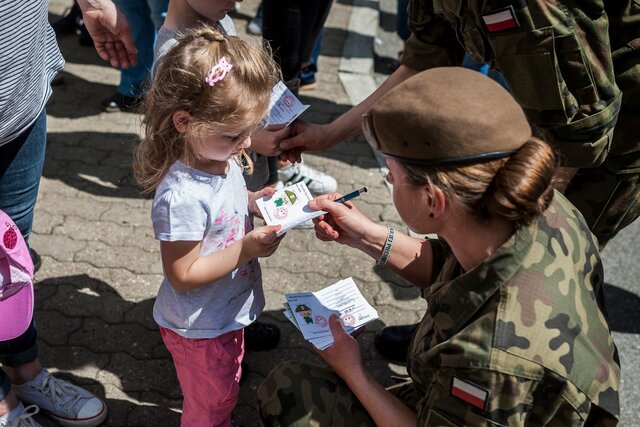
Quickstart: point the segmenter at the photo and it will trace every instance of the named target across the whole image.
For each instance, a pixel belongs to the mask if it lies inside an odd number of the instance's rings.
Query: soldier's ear
[[[447,205],[447,199],[445,193],[438,187],[434,185],[428,185],[424,187],[426,192],[425,197],[427,201],[427,205],[430,211],[430,217],[435,218],[439,217],[445,212]]]

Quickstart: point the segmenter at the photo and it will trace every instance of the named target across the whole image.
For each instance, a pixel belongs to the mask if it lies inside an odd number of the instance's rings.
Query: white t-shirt
[[[240,166],[234,160],[230,160],[228,173],[224,175],[212,175],[190,167],[179,161],[173,164],[156,190],[152,210],[152,221],[156,239],[163,241],[201,241],[200,255],[205,255],[223,250],[241,238],[252,229],[248,208],[248,195]],[[165,277],[160,287],[153,311],[154,319],[160,326],[171,330],[187,338],[212,338],[249,325],[260,315],[265,305],[260,266],[257,258],[234,270],[222,279],[196,289],[184,292],[175,290]]]

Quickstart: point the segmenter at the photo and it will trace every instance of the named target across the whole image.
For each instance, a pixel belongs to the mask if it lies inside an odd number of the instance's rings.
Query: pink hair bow
[[[211,70],[209,74],[204,80],[211,86],[213,86],[218,82],[224,79],[230,70],[234,66],[227,61],[226,57],[222,57],[219,61]]]

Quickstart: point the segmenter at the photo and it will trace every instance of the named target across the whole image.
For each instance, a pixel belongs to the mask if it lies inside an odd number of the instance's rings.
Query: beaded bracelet
[[[382,252],[380,259],[378,260],[376,264],[382,266],[386,265],[391,250],[395,235],[395,231],[394,227],[388,227],[388,232],[387,236]]]

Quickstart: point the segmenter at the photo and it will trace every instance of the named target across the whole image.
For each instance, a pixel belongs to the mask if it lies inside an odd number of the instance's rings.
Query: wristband
[[[382,266],[384,266],[387,262],[392,246],[395,235],[395,231],[394,227],[388,227],[388,232],[386,240],[382,250],[382,254],[376,264]]]

